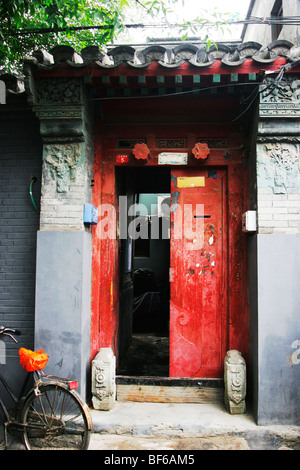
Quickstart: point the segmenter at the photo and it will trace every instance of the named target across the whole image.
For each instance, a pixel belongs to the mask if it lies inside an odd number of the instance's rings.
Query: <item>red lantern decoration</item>
[[[209,149],[207,144],[198,142],[193,149],[192,152],[194,155],[196,159],[206,159],[208,156],[210,152],[210,149]]]
[[[134,148],[133,151],[133,153],[136,159],[142,159],[147,160],[147,159],[149,155],[150,151],[145,143],[137,143]]]

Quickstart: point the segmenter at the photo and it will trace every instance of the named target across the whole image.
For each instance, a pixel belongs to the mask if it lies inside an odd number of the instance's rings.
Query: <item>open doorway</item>
[[[122,246],[122,260],[126,250],[128,266],[128,246],[131,245],[132,261],[130,272],[121,275],[120,289],[124,286],[124,280],[126,276],[128,288],[129,276],[132,283],[132,295],[126,297],[126,303],[119,307],[125,311],[130,311],[130,315],[126,314],[126,326],[123,320],[120,324],[120,335],[124,337],[125,331],[127,331],[126,345],[120,357],[117,374],[127,376],[146,376],[169,377],[169,304],[170,228],[169,208],[170,204],[170,172],[156,170],[144,168],[133,168],[129,179],[127,171],[120,171],[126,179],[127,187],[125,191],[129,198],[134,204],[134,210],[128,208],[130,215],[128,222],[128,238]],[[124,312],[120,311],[120,318],[124,317]],[[120,292],[121,299],[124,293]]]

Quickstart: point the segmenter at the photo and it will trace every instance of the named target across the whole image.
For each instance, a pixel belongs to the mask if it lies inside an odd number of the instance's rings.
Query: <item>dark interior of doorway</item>
[[[128,346],[120,359],[117,371],[118,375],[139,377],[148,376],[169,377],[169,276],[170,254],[170,240],[166,233],[166,228],[169,221],[164,218],[161,212],[161,203],[168,204],[170,192],[170,170],[166,168],[154,168],[136,167],[122,171],[126,180],[132,182],[131,189],[134,193],[134,200],[138,208],[140,204],[147,208],[148,217],[144,218],[148,228],[149,235],[147,239],[139,238],[133,242],[133,261],[131,274],[133,286],[132,307],[132,332]],[[127,172],[130,171],[130,179]],[[155,231],[152,230],[155,224]]]

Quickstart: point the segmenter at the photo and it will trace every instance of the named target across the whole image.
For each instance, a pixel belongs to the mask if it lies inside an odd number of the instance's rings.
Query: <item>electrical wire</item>
[[[230,25],[279,25],[283,26],[287,25],[300,25],[300,16],[291,16],[287,17],[252,17],[242,20],[217,21],[218,26]],[[59,28],[45,28],[17,29],[11,32],[7,35],[11,36],[24,36],[38,34],[48,34],[52,33],[92,30],[110,30],[114,29],[114,25],[93,25],[89,26],[74,26]],[[145,28],[164,28],[169,27],[173,28],[186,26],[195,27],[212,27],[216,26],[216,23],[210,22],[206,22],[202,23],[200,20],[190,22],[186,25],[182,23],[164,24],[166,23],[154,24],[125,24],[124,29]]]
[[[250,109],[254,102],[256,102],[257,99],[260,93],[259,87],[256,87],[258,88],[254,91],[256,92],[254,97],[249,104],[236,118],[232,119],[232,122],[235,122],[241,117]]]

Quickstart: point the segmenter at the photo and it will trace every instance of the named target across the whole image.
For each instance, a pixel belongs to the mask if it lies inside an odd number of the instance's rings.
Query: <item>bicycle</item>
[[[25,378],[22,388],[17,398],[1,374],[0,379],[14,403],[13,409],[8,411],[0,396],[0,409],[3,413],[4,441],[1,448],[8,449],[8,434],[10,430],[21,433],[26,450],[88,450],[90,435],[92,428],[92,421],[88,407],[76,391],[79,382],[73,380],[44,374],[43,369],[45,364],[29,372]],[[19,330],[0,326],[0,335],[10,336],[17,344],[16,336],[22,334]],[[34,386],[26,394],[31,378]],[[40,351],[35,353],[38,360]],[[21,347],[25,351],[32,352]]]

